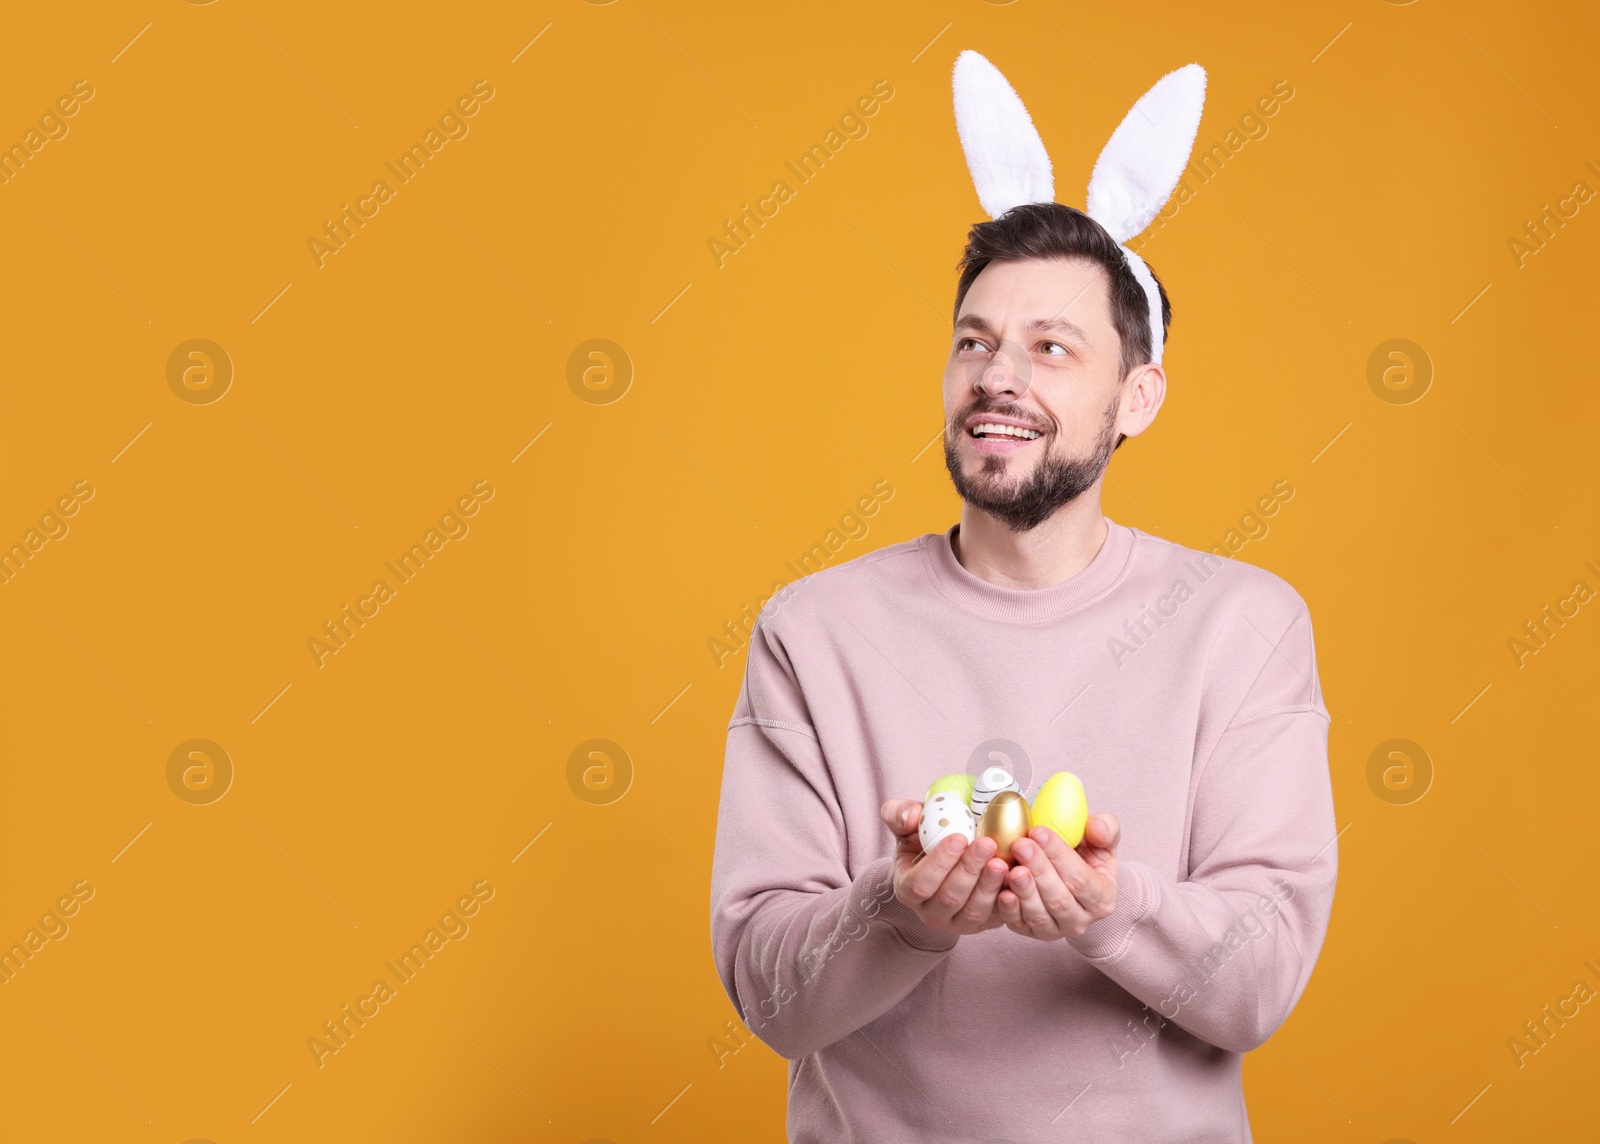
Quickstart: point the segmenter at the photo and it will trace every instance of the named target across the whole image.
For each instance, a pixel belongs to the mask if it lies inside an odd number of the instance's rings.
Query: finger
[[[966,847],[956,863],[934,895],[934,902],[941,916],[952,921],[962,912],[987,862],[995,853],[997,845],[992,838],[979,838]]]
[[[1030,835],[1030,840],[1037,842],[1047,863],[1053,868],[1066,891],[1080,899],[1094,896],[1102,877],[1077,850],[1069,846],[1054,832],[1047,827],[1038,827]],[[1043,870],[1035,865],[1036,872],[1043,878]]]
[[[923,855],[923,849],[918,831],[913,831],[908,834],[895,836],[894,863],[897,869],[903,866],[908,867]],[[915,820],[916,814],[914,810],[911,815]]]
[[[1060,937],[1061,933],[1054,918],[1046,907],[1039,893],[1036,879],[1029,867],[1023,865],[1012,868],[1008,877],[1008,885],[1018,897],[1021,922],[1028,935],[1048,940]],[[1013,843],[1013,854],[1017,849]]]
[[[1009,927],[1018,932],[1023,932],[1026,928],[1022,921],[1019,898],[1015,891],[1007,886],[1000,890],[996,897],[995,912],[997,917]],[[1007,881],[1003,875],[1002,882]]]
[[[919,902],[928,902],[938,891],[968,845],[962,836],[953,834],[944,839],[930,852],[926,853],[911,866],[907,876],[907,892]]]
[[[1003,860],[991,856],[983,864],[976,882],[960,914],[959,920],[965,925],[976,929],[989,927],[993,915],[997,897],[1003,886],[1009,868]],[[978,849],[975,843],[973,850]]]
[[[885,802],[881,809],[882,820],[892,833],[900,837],[915,836],[920,822],[921,803],[914,800],[904,799],[892,799]]]
[[[923,851],[917,826],[920,820],[920,804],[909,800],[891,800],[883,804],[881,815],[884,822],[895,834],[896,844],[893,856],[893,867],[898,884],[902,884],[905,874],[922,855]],[[900,832],[902,821],[911,824],[904,834]]]
[[[923,853],[923,847],[918,830],[914,830],[909,833],[896,836],[896,852],[901,853],[906,853],[915,858]],[[912,811],[912,817],[916,819],[916,812]]]
[[[898,840],[892,856],[892,869],[897,893],[902,891],[907,884],[911,872],[923,856],[920,844],[915,838],[909,839],[902,838]]]
[[[979,928],[977,932],[986,932],[990,930],[1000,928],[1006,924],[997,912],[993,912],[989,917]]]
[[[1092,873],[1083,859],[1047,827],[1038,827],[1028,838],[1019,840],[1013,847],[1013,852],[1033,876],[1042,903],[1064,933],[1070,928],[1087,926],[1091,920],[1085,906],[1078,901],[1075,890],[1086,884],[1078,872]],[[1064,873],[1062,868],[1068,857],[1076,864],[1076,871]]]
[[[1043,843],[1045,853],[1056,870],[1064,887],[1075,901],[1077,909],[1072,910],[1076,923],[1087,924],[1093,920],[1092,915],[1104,905],[1106,913],[1114,900],[1115,883],[1103,870],[1085,860],[1083,856],[1046,828],[1040,828],[1049,836]],[[1110,826],[1106,828],[1114,839],[1117,829],[1115,819],[1111,818]],[[1076,916],[1080,910],[1084,914],[1081,918]]]
[[[1086,824],[1083,842],[1098,849],[1114,851],[1120,841],[1120,825],[1115,816],[1107,813],[1097,813],[1089,817]]]

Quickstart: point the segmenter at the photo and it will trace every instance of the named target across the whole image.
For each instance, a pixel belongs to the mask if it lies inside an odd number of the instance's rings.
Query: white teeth
[[[971,431],[973,435],[986,434],[1001,434],[1010,435],[1031,440],[1042,435],[1037,431],[999,423],[978,423]]]

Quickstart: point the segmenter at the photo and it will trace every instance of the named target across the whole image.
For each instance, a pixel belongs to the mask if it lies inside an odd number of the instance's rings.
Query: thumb
[[[1120,827],[1115,817],[1109,814],[1098,813],[1089,816],[1086,824],[1084,841],[1097,848],[1110,850],[1115,849],[1120,837]]]
[[[920,819],[921,803],[913,800],[903,799],[892,799],[882,804],[882,819],[891,832],[902,837],[916,833]]]

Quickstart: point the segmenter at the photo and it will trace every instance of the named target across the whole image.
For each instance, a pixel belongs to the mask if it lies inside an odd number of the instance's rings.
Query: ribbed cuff
[[[1083,935],[1065,939],[1083,956],[1091,960],[1104,960],[1119,957],[1126,952],[1136,925],[1154,911],[1159,902],[1159,887],[1153,872],[1142,862],[1119,863],[1117,897],[1113,913],[1091,924]]]
[[[867,905],[862,909],[875,923],[888,925],[908,947],[922,952],[943,953],[953,949],[961,936],[953,932],[935,930],[927,926],[914,911],[895,896],[893,888],[893,858],[884,858],[866,867],[859,879]]]

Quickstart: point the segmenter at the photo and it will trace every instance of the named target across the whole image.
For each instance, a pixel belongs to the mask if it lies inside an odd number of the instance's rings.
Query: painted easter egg
[[[930,785],[924,798],[925,803],[938,794],[947,791],[956,793],[970,810],[972,795],[978,779],[976,775],[962,773],[943,776]]]
[[[996,766],[985,769],[978,778],[971,797],[971,807],[974,815],[980,819],[995,796],[1003,791],[1021,793],[1019,785],[1010,773],[1005,768]]]
[[[1069,846],[1076,847],[1081,843],[1085,831],[1088,814],[1086,796],[1082,783],[1075,774],[1061,771],[1045,781],[1034,798],[1031,807],[1033,824],[1047,826]]]
[[[997,792],[987,806],[979,825],[977,836],[993,838],[997,844],[996,856],[1008,862],[1014,862],[1010,848],[1015,841],[1027,835],[1032,824],[1029,806],[1021,794],[1013,790]]]
[[[958,792],[946,791],[937,793],[924,804],[918,831],[921,844],[924,852],[930,852],[943,840],[953,834],[958,834],[970,843],[975,836],[976,823],[972,814]]]

